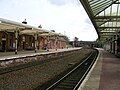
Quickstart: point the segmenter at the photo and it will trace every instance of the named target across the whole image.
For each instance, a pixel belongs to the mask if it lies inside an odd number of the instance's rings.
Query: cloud
[[[80,0],[46,0],[49,2],[54,5],[60,6],[68,4],[76,4],[76,6],[79,1]]]
[[[59,6],[64,5],[66,4],[66,1],[64,0],[48,0],[51,4],[57,5],[61,5]]]
[[[1,3],[3,4],[0,4],[0,8],[4,8],[2,9],[4,10],[0,9],[0,15],[1,17],[9,19],[15,21],[22,22],[26,17],[28,24],[35,26],[37,26],[41,24],[43,28],[50,30],[54,30],[59,33],[63,33],[63,35],[65,31],[67,33],[65,33],[72,41],[75,36],[79,38],[81,40],[86,40],[86,41],[90,40],[94,40],[98,37],[97,36],[96,32],[87,15],[79,1],[80,0],[11,0],[11,2],[10,2],[7,0],[6,0]],[[6,1],[8,2],[6,6]]]

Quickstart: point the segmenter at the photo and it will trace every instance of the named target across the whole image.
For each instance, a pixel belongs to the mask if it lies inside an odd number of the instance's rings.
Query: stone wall
[[[22,57],[9,59],[1,60],[0,61],[0,68],[12,67],[17,66],[22,64],[26,64],[32,62],[39,61],[37,62],[41,61],[39,62],[43,61],[48,60],[55,58],[58,58],[69,55],[72,53],[77,52],[75,51],[79,51],[79,49],[75,50],[61,52],[52,52],[44,54],[39,54],[31,56]]]

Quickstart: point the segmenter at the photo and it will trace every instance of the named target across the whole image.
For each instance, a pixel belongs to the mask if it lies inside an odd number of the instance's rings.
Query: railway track
[[[44,89],[45,90],[77,90],[80,85],[89,71],[96,59],[98,54],[98,52],[99,51],[95,50],[88,56],[90,57],[88,57],[81,63],[74,68],[68,73],[65,75],[60,79],[51,85]]]

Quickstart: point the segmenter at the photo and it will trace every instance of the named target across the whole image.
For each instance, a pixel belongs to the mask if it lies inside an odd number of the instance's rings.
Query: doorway
[[[4,41],[6,40],[2,41],[2,51],[5,52],[6,50],[6,41]]]

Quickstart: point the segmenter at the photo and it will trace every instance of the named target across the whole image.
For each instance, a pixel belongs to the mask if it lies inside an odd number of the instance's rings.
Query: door
[[[5,52],[6,48],[6,41],[2,41],[2,51]]]

